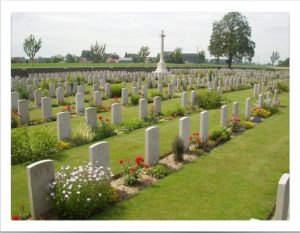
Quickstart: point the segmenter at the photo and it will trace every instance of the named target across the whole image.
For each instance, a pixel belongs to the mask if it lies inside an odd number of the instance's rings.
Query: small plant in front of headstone
[[[19,126],[20,122],[19,118],[20,116],[17,112],[13,112],[12,110],[11,115],[11,128],[17,128]]]
[[[71,148],[71,143],[64,141],[62,141],[62,140],[57,143],[57,148],[61,151]]]
[[[23,204],[21,204],[19,208],[19,215],[14,215],[10,218],[13,220],[26,220],[30,218],[31,216],[31,214],[29,213],[25,213],[25,209]]]
[[[259,108],[257,107],[253,109],[252,108],[251,114],[252,116],[257,117],[266,118],[270,116],[271,114],[272,113],[263,108]]]
[[[241,125],[247,129],[255,128],[253,127],[255,126],[254,122],[250,121],[243,121],[242,120]]]
[[[210,139],[214,141],[218,144],[224,143],[225,142],[229,140],[230,140],[230,132],[227,128],[223,127],[219,127],[214,129],[213,129],[210,135]]]
[[[67,112],[66,111],[71,113],[72,114],[76,113],[75,112],[74,109],[75,111],[75,107],[71,105],[67,105],[63,107],[62,110],[63,112]]]
[[[125,160],[127,161],[121,160],[119,162],[123,169],[123,175],[122,177],[125,185],[131,186],[135,185],[139,183],[139,179],[142,173],[146,171],[148,169],[148,165],[144,163],[144,158],[140,156],[138,156],[134,159],[136,160]]]
[[[217,108],[224,104],[224,98],[218,93],[214,91],[209,91],[205,90],[198,93],[197,92],[196,100],[196,104],[199,108],[210,109]]]
[[[130,99],[131,103],[131,104],[135,106],[136,105],[138,105],[139,101],[139,96],[137,95],[132,95]]]
[[[184,143],[182,139],[178,136],[177,136],[172,143],[172,150],[174,158],[174,159],[176,162],[180,162],[183,161],[184,151]]]
[[[230,127],[233,133],[238,133],[242,131],[243,131],[243,127],[242,127],[240,118],[231,118],[230,121],[229,127]]]
[[[153,177],[157,179],[161,179],[165,177],[171,173],[171,171],[169,167],[167,165],[163,164],[158,164],[154,166],[153,166],[149,168],[148,168],[146,173],[147,175],[151,175]]]
[[[208,152],[214,148],[217,144],[215,141],[209,139],[207,140],[201,140],[198,132],[194,132],[189,138],[190,142],[190,148],[189,146],[190,151],[195,153],[199,155],[201,155],[205,152]]]
[[[104,209],[111,206],[115,202],[118,200],[118,195],[115,189],[111,187],[109,180],[112,175],[110,168],[104,168],[101,166],[97,166],[93,167],[91,163],[88,164],[72,168],[69,166],[61,167],[61,170],[55,174],[55,180],[50,184],[49,201],[51,201],[53,213],[60,219],[86,219]]]
[[[78,127],[72,132],[72,141],[76,146],[88,143],[94,140],[96,135],[96,134],[90,126],[86,124],[82,123],[80,123]]]
[[[115,129],[113,125],[111,125],[109,119],[105,119],[104,117],[100,116],[98,118],[100,122],[100,126],[99,126],[94,130],[95,134],[95,140],[100,140],[111,136],[116,135]]]

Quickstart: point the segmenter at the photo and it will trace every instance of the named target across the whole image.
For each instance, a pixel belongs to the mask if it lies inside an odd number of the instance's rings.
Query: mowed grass
[[[94,67],[109,68],[120,67],[125,68],[136,67],[141,68],[145,67],[156,68],[158,64],[154,63],[99,63],[101,64],[93,63],[34,63],[32,68],[69,68],[90,67]],[[168,63],[167,66],[169,68],[218,68],[222,67],[223,69],[229,67],[225,64],[178,64]],[[272,66],[258,65],[232,65],[233,68],[250,69],[276,69]],[[11,66],[12,69],[31,69],[33,64],[29,63],[12,63]]]
[[[247,220],[255,218],[264,220],[268,218],[276,202],[277,184],[282,174],[289,171],[289,109],[285,108],[261,124],[217,148],[207,155],[200,157],[194,162],[187,165],[181,170],[167,177],[144,190],[132,198],[117,204],[112,208],[93,217],[92,219],[119,220]],[[288,104],[288,94],[280,97],[283,104]]]
[[[110,165],[115,173],[118,173],[122,170],[118,163],[119,159],[129,159],[139,155],[144,155],[144,129],[140,129],[122,136],[115,136],[104,140],[110,142]],[[24,166],[20,165],[14,165],[12,168],[12,213],[18,213],[19,204],[23,203],[27,211],[29,211],[28,195],[27,191],[26,170]],[[83,162],[88,160],[88,148],[92,143],[90,144],[74,148],[64,151],[63,155],[59,160],[55,161],[55,166],[56,170],[63,165],[77,166]],[[160,132],[160,154],[162,155],[171,151],[171,142],[178,133],[178,119],[175,120],[159,124]],[[245,98],[252,96],[252,90],[245,90],[224,94],[227,98],[233,101],[239,101],[241,105],[240,108],[241,116],[243,116]],[[220,117],[220,109],[209,110],[210,118],[210,130],[214,127],[219,125]],[[192,131],[199,131],[199,113],[191,114],[191,127]],[[228,104],[229,109],[228,113],[231,112],[232,103]],[[281,98],[286,98],[286,94],[279,97]],[[162,109],[164,109],[164,101],[162,104]],[[252,103],[254,103],[255,99],[252,99]],[[174,99],[177,100],[181,99]]]

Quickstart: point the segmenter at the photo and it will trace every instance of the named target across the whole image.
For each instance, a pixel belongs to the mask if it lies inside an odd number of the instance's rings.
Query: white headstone
[[[208,111],[204,111],[200,113],[200,138],[203,142],[204,141],[208,140]]]
[[[69,112],[62,112],[57,114],[57,130],[58,140],[69,140],[71,137],[71,117]]]
[[[80,115],[84,113],[84,94],[80,93],[77,93],[75,97],[76,109],[77,116],[78,115]]]
[[[120,124],[122,121],[122,105],[119,103],[115,103],[111,105],[111,123],[114,124]]]
[[[184,144],[185,151],[189,149],[189,143],[190,127],[190,118],[188,117],[183,117],[179,119],[179,137],[183,140]]]
[[[146,118],[148,114],[147,99],[143,98],[144,99],[139,99],[139,118],[142,119]]]
[[[42,115],[44,120],[52,118],[52,109],[51,98],[49,97],[42,97],[41,101],[42,103]]]
[[[25,124],[29,123],[30,119],[29,106],[29,101],[24,99],[22,100],[18,100],[18,113],[20,118],[20,122],[21,124]]]
[[[95,107],[90,107],[85,109],[85,118],[86,124],[90,126],[91,128],[95,129],[97,126],[97,112]]]
[[[227,117],[227,111],[228,113],[227,109],[227,105],[223,105],[221,108],[221,112],[220,125],[222,127],[226,127],[227,125],[228,120]]]
[[[153,98],[154,114],[157,115],[160,113],[161,113],[161,98],[160,96],[156,96]]]
[[[104,168],[108,168],[109,166],[109,146],[108,142],[104,141],[93,144],[89,148],[89,162],[93,165],[91,166],[98,167],[103,166]]]
[[[152,126],[154,127],[150,127],[145,130],[145,163],[150,166],[157,164],[159,161],[159,128],[156,126]]]
[[[289,199],[290,191],[289,192],[290,186],[290,178],[289,174],[286,173],[281,176],[281,177],[278,184],[277,194],[276,207],[274,218],[276,220],[287,220],[288,218],[289,203]]]

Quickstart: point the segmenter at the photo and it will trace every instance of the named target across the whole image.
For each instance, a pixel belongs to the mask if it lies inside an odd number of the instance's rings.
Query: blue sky
[[[136,53],[143,44],[149,46],[151,52],[150,56],[155,56],[159,51],[160,42],[159,33],[163,29],[166,35],[165,40],[165,51],[171,51],[178,46],[182,48],[185,53],[195,53],[198,45],[199,50],[205,50],[208,57],[209,55],[207,49],[212,29],[212,25],[215,20],[219,20],[227,13],[174,13],[176,12],[168,13],[31,13],[28,12],[24,13],[12,13],[12,56],[26,56],[23,50],[23,44],[24,38],[30,34],[34,34],[37,37],[41,37],[43,43],[42,47],[37,56],[49,57],[58,54],[65,55],[68,53],[79,55],[83,49],[89,49],[90,45],[96,41],[107,44],[107,52],[117,52],[122,58],[126,51],[130,53]],[[289,57],[289,15],[286,13],[242,13],[246,17],[252,29],[252,39],[256,44],[254,62],[265,63],[269,62],[272,51],[278,51],[282,59]]]

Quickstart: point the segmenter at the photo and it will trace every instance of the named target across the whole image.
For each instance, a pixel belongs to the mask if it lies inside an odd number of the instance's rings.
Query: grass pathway
[[[141,192],[135,197],[119,203],[109,210],[93,217],[93,219],[157,220],[187,220],[191,219],[200,220],[248,220],[252,218],[267,219],[276,202],[277,184],[282,174],[289,171],[289,108],[284,108],[277,114],[268,119],[263,123],[215,149],[209,154],[201,157],[194,162],[187,165],[181,170],[167,177]],[[288,104],[288,94],[280,98],[284,104]]]

